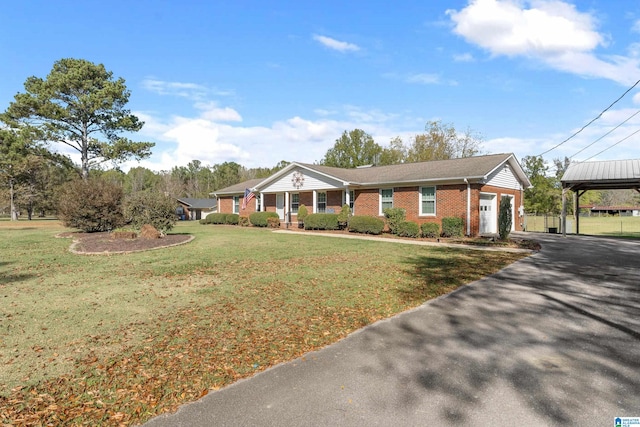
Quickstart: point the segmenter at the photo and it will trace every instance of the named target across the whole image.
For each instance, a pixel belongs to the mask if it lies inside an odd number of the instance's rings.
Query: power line
[[[590,121],[581,128],[576,132],[558,144],[546,151],[538,155],[540,157],[559,147],[573,138],[594,122],[598,119],[607,111],[614,105],[622,99],[628,93],[639,84],[640,84],[640,80],[638,80],[617,99],[606,108],[596,117]]]
[[[625,120],[597,139],[590,144],[585,147],[577,152],[573,155],[568,158],[571,159],[592,146],[610,134],[624,124],[634,117],[638,114],[640,114],[640,110],[639,110]]]
[[[614,147],[633,136],[638,133],[640,132],[640,129],[637,130],[626,137],[622,139],[601,151],[586,159],[582,161],[585,162],[593,158]]]

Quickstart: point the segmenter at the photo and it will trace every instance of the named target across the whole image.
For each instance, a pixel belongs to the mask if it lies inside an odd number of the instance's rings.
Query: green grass
[[[265,368],[329,344],[365,325],[408,309],[500,269],[525,255],[384,243],[372,241],[280,234],[264,229],[179,223],[174,232],[194,234],[196,238],[191,243],[173,248],[125,255],[82,256],[69,253],[70,240],[53,237],[64,229],[55,221],[0,222],[0,413],[0,422],[11,424],[20,420],[43,424],[139,422],[199,396],[208,390],[220,387]]]
[[[587,235],[619,236],[620,237],[640,237],[640,217],[627,217],[613,216],[603,217],[581,217],[579,221],[580,234]],[[526,223],[526,231],[545,232],[544,216],[527,216]],[[560,231],[560,216],[556,217],[549,217],[547,227],[557,227]],[[575,233],[575,226],[572,215],[567,217],[568,225],[567,229],[572,233]]]

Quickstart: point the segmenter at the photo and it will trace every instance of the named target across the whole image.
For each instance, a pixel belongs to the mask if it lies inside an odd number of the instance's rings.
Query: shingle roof
[[[246,188],[252,189],[258,184],[264,180],[264,178],[259,178],[257,179],[253,179],[249,180],[221,189],[215,191],[210,194],[217,194],[215,195],[224,194],[243,194]]]
[[[633,160],[624,160],[602,161],[575,163],[570,164],[561,179],[563,186],[575,189],[586,188],[596,189],[637,188],[640,186],[640,159]]]
[[[178,198],[178,202],[182,203],[190,208],[203,209],[215,208],[217,205],[217,199],[209,199],[187,198]]]
[[[362,168],[348,169],[306,164],[300,164],[308,168],[340,179],[351,183],[363,185],[371,185],[389,183],[428,181],[451,179],[474,178],[478,179],[485,177],[511,157],[513,154],[497,154],[491,155],[413,163],[407,163],[395,165],[366,167]]]

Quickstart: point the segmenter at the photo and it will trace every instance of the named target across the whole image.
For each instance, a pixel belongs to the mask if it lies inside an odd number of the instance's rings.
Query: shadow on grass
[[[25,281],[32,279],[35,275],[31,274],[21,273],[8,273],[6,267],[13,263],[8,262],[4,262],[0,261],[0,285],[5,285]]]

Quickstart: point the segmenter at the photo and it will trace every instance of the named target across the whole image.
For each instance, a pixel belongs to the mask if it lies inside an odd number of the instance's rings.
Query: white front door
[[[480,194],[480,201],[479,230],[480,234],[489,234],[496,233],[497,224],[496,209],[496,195],[488,194]]]
[[[280,194],[276,194],[276,211],[278,214],[280,218],[280,220],[285,220],[284,216],[285,212],[284,207],[284,194],[282,193],[278,193]]]

